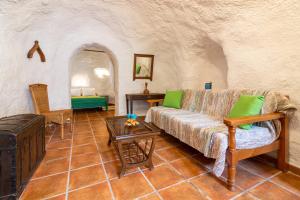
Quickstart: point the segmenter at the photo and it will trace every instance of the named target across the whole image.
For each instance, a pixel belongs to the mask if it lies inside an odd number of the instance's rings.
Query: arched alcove
[[[180,75],[182,82],[182,87],[192,89],[204,89],[204,83],[208,82],[212,82],[212,86],[213,90],[217,90],[224,89],[228,88],[228,67],[227,60],[222,47],[220,44],[211,38],[205,33],[202,33],[201,37],[197,40],[191,42],[188,47],[194,51],[184,51],[181,55],[182,61],[178,67],[180,70]]]
[[[218,89],[224,89],[228,88],[228,66],[226,57],[223,50],[222,46],[215,41],[208,37],[206,37],[202,39],[204,46],[205,58],[209,67],[207,67],[207,74],[208,76],[207,81],[213,81],[213,88]],[[211,80],[208,79],[211,78]]]
[[[90,44],[85,44],[77,48],[72,54],[69,60],[69,84],[70,88],[77,87],[92,87],[96,89],[97,94],[101,95],[105,95],[109,96],[110,102],[115,104],[118,109],[118,80],[117,82],[118,75],[117,71],[118,67],[118,63],[116,58],[110,49],[104,46],[96,43],[88,43]],[[100,69],[105,70],[109,74],[105,77],[99,77],[96,71]]]

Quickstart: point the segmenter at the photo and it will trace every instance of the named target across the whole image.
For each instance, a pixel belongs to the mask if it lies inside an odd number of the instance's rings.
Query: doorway
[[[85,45],[78,49],[73,55],[70,60],[70,86],[72,106],[73,109],[95,109],[100,108],[100,110],[107,110],[114,111],[116,102],[115,69],[115,63],[112,58],[112,54],[105,48],[98,45],[93,44],[89,45]],[[84,105],[74,106],[75,101],[81,101],[79,102],[90,101]],[[103,101],[104,97],[105,98],[107,105],[106,107],[103,103],[99,103],[99,101]],[[94,104],[90,102],[96,102]]]

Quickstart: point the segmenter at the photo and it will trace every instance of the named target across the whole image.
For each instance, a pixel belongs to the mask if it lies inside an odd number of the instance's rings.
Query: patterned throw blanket
[[[228,115],[233,105],[238,99],[240,95],[261,95],[265,96],[265,102],[262,110],[262,114],[276,112],[285,112],[288,114],[296,110],[295,106],[290,103],[287,97],[278,93],[270,91],[248,90],[226,90],[217,92],[201,91],[185,90],[182,105],[182,109],[178,109],[168,108],[160,106],[149,109],[146,116],[145,121],[153,123],[167,133],[172,135],[187,144],[198,150],[207,157],[216,159],[213,169],[213,173],[217,176],[221,175],[225,167],[226,151],[228,147],[228,128],[223,123],[223,118]],[[259,147],[269,144],[276,140],[280,131],[280,123],[276,120],[256,124],[251,130],[246,130],[237,128],[236,135],[236,149],[247,149]]]

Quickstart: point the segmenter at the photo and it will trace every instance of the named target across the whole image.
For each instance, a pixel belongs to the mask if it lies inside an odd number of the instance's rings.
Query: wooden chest
[[[2,196],[13,195],[7,198],[18,198],[27,182],[42,159],[45,153],[45,119],[42,115],[26,114],[2,118],[0,120],[0,200]]]

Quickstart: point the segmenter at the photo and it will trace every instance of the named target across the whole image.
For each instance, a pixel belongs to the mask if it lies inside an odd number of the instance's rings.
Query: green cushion
[[[241,117],[248,116],[252,116],[260,114],[261,109],[264,103],[264,96],[251,96],[241,95],[239,99],[234,105],[231,110],[228,117],[231,118]],[[252,124],[245,124],[239,126],[240,128],[249,130],[252,126]]]
[[[179,90],[175,91],[167,91],[163,102],[163,106],[167,107],[176,108],[178,109],[181,108],[181,103],[183,95],[183,91]]]

